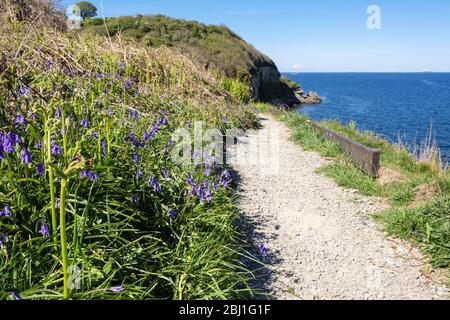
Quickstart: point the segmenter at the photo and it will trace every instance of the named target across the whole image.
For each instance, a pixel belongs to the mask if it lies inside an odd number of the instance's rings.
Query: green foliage
[[[147,45],[153,47],[158,47],[162,46],[175,47],[187,54],[201,65],[210,70],[217,72],[227,78],[235,78],[249,83],[252,71],[259,65],[269,65],[274,64],[269,58],[259,52],[227,27],[223,26],[205,25],[198,22],[175,19],[160,15],[152,16],[125,16],[107,19],[106,25],[110,35],[115,36],[122,32],[126,39],[138,39]],[[87,21],[85,31],[107,35],[105,26]]]
[[[424,206],[416,209],[398,208],[394,208],[376,215],[376,217],[385,224],[387,232],[392,235],[396,235],[405,240],[414,240],[424,251],[430,255],[432,264],[436,267],[450,267],[450,196],[443,194]]]
[[[81,1],[83,2],[78,2],[76,5],[80,11],[80,15],[83,19],[90,18],[97,16],[97,9],[92,3],[85,1]]]
[[[300,85],[297,82],[293,81],[288,78],[284,76],[281,76],[281,82],[285,83],[290,88],[295,91],[296,90],[301,89]]]
[[[192,134],[191,122],[204,121],[205,128],[249,127],[257,124],[257,119],[251,108],[235,105],[222,93],[222,88],[207,75],[199,72],[186,57],[165,48],[151,50],[137,44],[123,45],[97,37],[51,33],[29,33],[19,27],[0,38],[0,46],[6,53],[1,63],[7,66],[0,76],[0,94],[3,98],[0,122],[2,141],[9,133],[18,134],[21,143],[15,142],[13,152],[1,149],[0,170],[0,233],[2,242],[0,248],[0,299],[11,299],[9,292],[17,292],[26,299],[234,299],[250,295],[251,291],[247,283],[251,275],[239,261],[244,252],[239,244],[240,235],[235,222],[238,216],[231,190],[222,181],[226,175],[222,166],[209,162],[202,157],[201,163],[181,165],[173,161],[170,151],[173,147],[172,133],[182,127]],[[80,289],[67,290],[72,265],[80,269]],[[30,153],[31,161],[22,159],[26,149]],[[11,217],[2,214],[7,206],[11,212]],[[42,230],[48,224],[49,236]],[[196,181],[187,184],[189,175]],[[24,116],[23,121],[17,121],[17,115]],[[57,145],[62,149],[60,153],[55,152]],[[15,55],[19,47],[22,54]]]
[[[225,90],[229,92],[234,98],[240,102],[245,104],[250,102],[251,98],[250,95],[249,88],[246,84],[241,81],[237,79],[228,78],[224,78],[221,83]]]

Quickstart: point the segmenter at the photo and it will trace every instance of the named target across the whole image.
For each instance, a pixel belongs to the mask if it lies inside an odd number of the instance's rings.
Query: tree
[[[83,1],[76,4],[76,5],[80,11],[80,15],[83,19],[84,20],[86,18],[92,18],[96,16],[97,14],[97,9],[92,3],[85,1]]]

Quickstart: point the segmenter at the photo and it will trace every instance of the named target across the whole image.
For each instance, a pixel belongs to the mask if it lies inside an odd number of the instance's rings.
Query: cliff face
[[[152,47],[165,46],[176,48],[188,56],[200,66],[218,73],[224,77],[239,79],[250,86],[253,98],[259,101],[268,102],[291,107],[300,103],[293,90],[281,81],[279,72],[273,61],[268,57],[260,52],[227,27],[223,26],[207,25],[194,21],[175,19],[160,15],[153,16],[121,17],[107,19],[108,33],[113,36],[120,34],[125,38],[137,39]],[[103,19],[94,19],[86,22],[85,31],[90,32],[100,33],[107,35]]]
[[[272,103],[278,105],[285,105],[291,107],[301,103],[300,101],[292,89],[286,84],[282,82],[280,74],[275,64],[258,67],[252,74],[252,93],[255,100]]]

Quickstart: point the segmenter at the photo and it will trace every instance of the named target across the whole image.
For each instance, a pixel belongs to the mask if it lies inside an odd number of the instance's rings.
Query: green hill
[[[84,28],[86,32],[138,40],[151,47],[169,46],[179,49],[182,53],[186,54],[201,67],[213,72],[221,77],[232,79],[237,79],[245,84],[249,89],[253,99],[269,102],[276,102],[291,105],[299,102],[291,88],[281,81],[280,75],[274,62],[245,41],[241,37],[225,26],[207,25],[194,21],[175,19],[160,15],[144,16],[127,16],[106,19],[106,24],[103,19],[89,19],[85,21]]]

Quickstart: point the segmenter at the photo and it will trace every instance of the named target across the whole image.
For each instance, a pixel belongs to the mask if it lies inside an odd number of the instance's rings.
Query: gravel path
[[[438,284],[436,272],[425,275],[426,263],[424,258],[409,245],[395,239],[387,237],[369,215],[384,208],[379,199],[361,196],[356,191],[343,189],[330,179],[314,172],[327,162],[316,153],[304,151],[290,140],[290,130],[283,124],[264,114],[262,120],[263,126],[261,130],[247,133],[229,153],[232,160],[237,161],[245,155],[251,158],[232,165],[239,182],[239,202],[244,214],[244,218],[254,229],[249,238],[255,245],[264,244],[267,249],[267,270],[261,278],[265,290],[278,299],[448,299],[449,293],[448,288]],[[268,135],[276,144],[265,143]],[[278,154],[278,158],[269,157]]]

